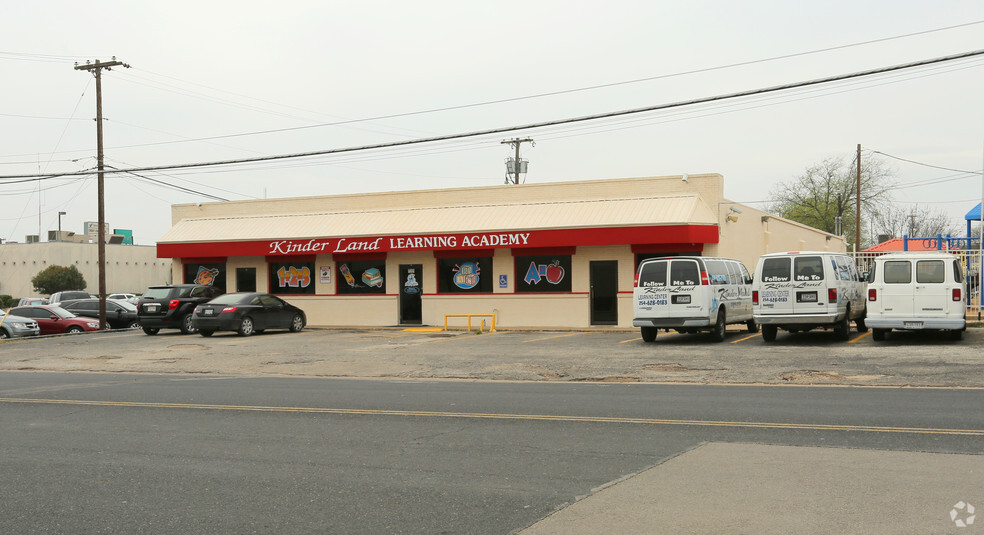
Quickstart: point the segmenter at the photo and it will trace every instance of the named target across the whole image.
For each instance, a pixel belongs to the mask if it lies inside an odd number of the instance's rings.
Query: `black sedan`
[[[106,321],[112,329],[120,329],[127,328],[132,329],[140,327],[136,307],[127,301],[122,301],[106,299]],[[99,318],[99,299],[84,299],[80,300],[64,301],[60,307],[79,316],[94,318]]]
[[[269,329],[287,329],[291,332],[299,332],[306,324],[306,316],[302,310],[271,294],[249,292],[225,294],[197,306],[193,312],[192,323],[202,336],[210,336],[217,331],[235,331],[241,336],[248,336]]]

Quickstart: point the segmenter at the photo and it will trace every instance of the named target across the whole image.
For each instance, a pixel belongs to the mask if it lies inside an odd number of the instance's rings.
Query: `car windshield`
[[[224,294],[209,301],[209,304],[225,305],[242,304],[248,303],[254,296],[254,294]]]

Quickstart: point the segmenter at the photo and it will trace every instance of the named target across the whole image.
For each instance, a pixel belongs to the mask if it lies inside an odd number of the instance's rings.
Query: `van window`
[[[872,262],[869,266],[869,270],[867,273],[867,277],[866,279],[868,283],[873,283],[875,280],[877,266],[877,262]]]
[[[945,268],[943,260],[921,260],[916,262],[916,279],[918,283],[943,283],[945,280]]]
[[[680,285],[690,286],[699,284],[700,278],[697,263],[692,260],[672,260],[670,268],[670,284],[676,286]]]
[[[741,283],[736,262],[730,261],[725,262],[728,272],[728,284],[739,284]]]
[[[786,282],[790,281],[791,265],[790,258],[786,257],[778,257],[776,258],[768,258],[764,260],[762,267],[761,280],[764,282]]]
[[[963,283],[963,278],[961,266],[961,262],[953,262],[954,274],[954,281],[957,283]]]
[[[794,263],[796,281],[818,281],[824,279],[823,258],[814,256],[808,256],[804,257],[796,257]]]
[[[884,274],[883,278],[885,283],[890,284],[907,284],[911,283],[911,263],[905,259],[901,261],[886,261],[884,264]]]
[[[728,272],[725,262],[718,260],[705,260],[705,264],[707,267],[707,273],[710,283],[714,285],[723,285],[728,283]]]
[[[738,267],[740,268],[740,274],[743,284],[752,284],[752,278],[745,267],[743,263],[738,263]]]
[[[835,263],[837,270],[837,274],[840,279],[847,281],[854,280],[858,277],[852,275],[852,266],[853,262],[846,256],[836,256],[835,259]]]
[[[667,261],[659,261],[657,262],[646,262],[642,266],[639,278],[639,287],[665,287],[667,276]]]

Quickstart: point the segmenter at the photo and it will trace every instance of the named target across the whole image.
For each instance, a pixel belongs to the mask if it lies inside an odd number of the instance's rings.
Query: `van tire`
[[[656,338],[659,330],[655,327],[641,327],[641,334],[643,341],[649,343],[654,342]]]
[[[759,327],[754,320],[755,319],[751,319],[747,321],[746,322],[746,326],[748,330],[749,333],[758,333],[759,331]]]
[[[874,341],[885,341],[888,330],[887,329],[873,328],[872,331],[872,337]]]
[[[950,330],[950,339],[956,341],[958,341],[962,339],[963,334],[963,330],[960,329]]]
[[[858,333],[864,333],[868,332],[868,328],[865,322],[866,314],[866,310],[860,317],[855,320],[856,329]]]
[[[848,309],[845,314],[844,318],[836,323],[834,327],[834,331],[835,335],[838,340],[847,341],[850,337],[850,309]]]
[[[716,322],[710,333],[711,335],[711,339],[715,342],[720,342],[725,339],[726,327],[726,311],[724,307],[720,307],[718,313]]]
[[[771,342],[775,341],[778,331],[778,327],[774,325],[762,325],[761,328],[762,337],[765,342]]]

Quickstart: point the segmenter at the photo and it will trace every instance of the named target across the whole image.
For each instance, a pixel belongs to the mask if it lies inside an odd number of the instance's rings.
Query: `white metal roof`
[[[307,213],[293,213],[194,218],[179,220],[157,243],[175,243],[277,239],[296,239],[353,236],[375,236],[399,234],[431,234],[457,232],[483,232],[536,229],[581,228],[683,224],[718,224],[715,212],[696,193],[676,195],[595,200],[574,200],[546,202],[481,204],[438,207],[426,207]]]

